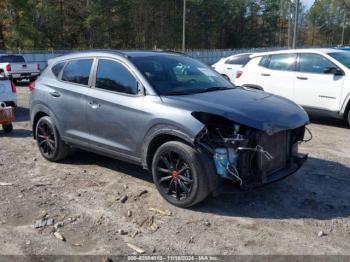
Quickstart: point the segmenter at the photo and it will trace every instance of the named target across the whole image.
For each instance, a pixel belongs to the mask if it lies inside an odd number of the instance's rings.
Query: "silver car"
[[[66,157],[75,147],[123,160],[139,165],[152,172],[155,184],[160,193],[168,202],[181,207],[188,207],[200,202],[213,192],[219,192],[221,181],[227,179],[243,189],[251,188],[278,180],[297,171],[306,160],[306,155],[298,154],[298,144],[304,139],[305,125],[309,123],[309,118],[303,109],[294,103],[284,98],[259,91],[246,90],[236,87],[209,67],[196,60],[181,54],[168,52],[142,52],[90,51],[63,56],[50,61],[48,66],[33,86],[30,102],[33,133],[42,156],[50,161],[58,161]]]

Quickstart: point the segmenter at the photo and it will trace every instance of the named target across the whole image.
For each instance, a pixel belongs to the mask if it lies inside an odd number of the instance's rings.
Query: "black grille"
[[[257,145],[259,145],[266,151],[273,156],[273,160],[269,160],[264,154],[260,153],[257,160],[258,168],[261,172],[263,177],[269,175],[287,167],[289,156],[289,133],[285,131],[284,132],[280,132],[270,136],[264,133],[260,134],[257,140]]]

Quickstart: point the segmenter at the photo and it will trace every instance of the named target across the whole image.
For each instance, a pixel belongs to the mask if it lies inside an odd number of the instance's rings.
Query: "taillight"
[[[33,82],[30,82],[29,86],[29,90],[32,91],[35,89],[35,81],[31,81]]]
[[[40,64],[37,64],[37,70],[40,71]]]
[[[13,93],[16,93],[16,86],[14,82],[12,80],[11,83],[11,88]]]
[[[237,71],[236,74],[236,79],[240,78],[243,73],[243,71]]]
[[[10,72],[11,70],[11,66],[12,65],[8,64],[6,66],[6,71]]]

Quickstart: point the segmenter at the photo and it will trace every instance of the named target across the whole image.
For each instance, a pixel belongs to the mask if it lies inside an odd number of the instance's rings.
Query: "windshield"
[[[22,56],[12,55],[7,55],[3,56],[0,56],[0,63],[25,63],[25,61],[23,57]]]
[[[331,53],[328,53],[328,55],[335,59],[339,62],[345,66],[350,69],[350,52],[335,52]]]
[[[170,55],[153,55],[147,56],[132,57],[131,60],[147,79],[159,95],[182,95],[220,90],[225,90],[230,88],[234,88],[234,85],[206,65],[189,57]]]

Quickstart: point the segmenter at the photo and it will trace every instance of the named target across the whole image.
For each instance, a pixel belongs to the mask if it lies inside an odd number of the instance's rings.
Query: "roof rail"
[[[129,56],[121,51],[113,49],[89,49],[85,50],[79,50],[75,52],[72,53],[90,52],[107,52],[111,53],[118,54],[126,58],[129,58]]]
[[[187,54],[179,51],[170,50],[166,49],[162,50],[164,49],[159,49],[161,50],[155,50],[159,52],[164,52],[178,54],[186,56],[189,56]]]

